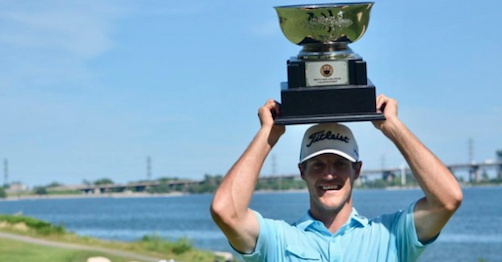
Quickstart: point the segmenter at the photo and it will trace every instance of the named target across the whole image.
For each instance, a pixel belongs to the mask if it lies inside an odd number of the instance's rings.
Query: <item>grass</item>
[[[179,238],[176,242],[172,242],[166,241],[159,236],[155,234],[149,235],[144,236],[141,240],[136,242],[139,245],[148,250],[152,251],[156,251],[169,250],[173,253],[179,255],[190,251],[193,249],[191,240],[187,238]]]
[[[182,238],[175,241],[167,241],[156,235],[146,236],[139,240],[134,242],[130,242],[108,241],[84,236],[85,237],[78,236],[61,227],[29,217],[13,215],[0,215],[0,230],[6,232],[59,242],[119,250],[155,257],[166,258],[172,258],[177,261],[196,262],[211,262],[215,261],[215,256],[213,252],[194,249],[191,240],[187,238]],[[53,256],[53,259],[46,261],[86,261],[78,259],[89,255],[90,251],[74,251],[23,243],[17,243],[17,245],[32,245],[38,247],[29,252],[22,252],[14,246],[7,248],[2,244],[7,241],[0,238],[0,261],[30,261],[31,257],[36,258],[45,257],[46,255]],[[45,251],[51,250],[45,255],[35,254],[38,249]],[[119,259],[111,261],[123,261]]]
[[[56,226],[44,221],[38,220],[34,218],[22,216],[14,215],[0,215],[0,221],[4,222],[11,225],[20,224],[24,224],[29,229],[33,230],[36,234],[43,235],[60,235],[66,233],[66,230],[60,226]]]
[[[93,257],[100,256],[109,258],[112,262],[123,262],[132,261],[132,259],[107,254],[99,252],[83,251],[51,247],[11,240],[4,239],[0,238],[0,261],[19,262],[86,262],[89,257]],[[136,261],[142,261],[140,260],[135,260]]]

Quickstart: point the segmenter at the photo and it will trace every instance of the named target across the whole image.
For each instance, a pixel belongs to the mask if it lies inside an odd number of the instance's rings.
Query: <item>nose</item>
[[[336,177],[336,170],[332,165],[328,165],[325,170],[324,174],[324,178],[328,179],[332,179]]]

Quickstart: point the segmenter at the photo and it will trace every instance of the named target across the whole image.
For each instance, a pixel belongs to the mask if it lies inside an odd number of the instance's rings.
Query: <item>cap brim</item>
[[[357,160],[345,153],[341,151],[332,149],[323,149],[325,150],[321,150],[314,153],[305,157],[306,158],[301,159],[299,163],[300,164],[306,161],[307,160],[320,155],[323,154],[329,153],[338,155],[345,158],[350,161],[353,162],[357,162]]]

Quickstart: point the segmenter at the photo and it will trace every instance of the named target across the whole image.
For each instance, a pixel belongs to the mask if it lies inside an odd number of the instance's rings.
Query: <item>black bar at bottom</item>
[[[368,121],[385,120],[384,114],[378,113],[369,113],[367,114],[340,115],[325,116],[327,115],[296,116],[294,117],[280,117],[280,116],[275,119],[275,125],[282,125],[305,124],[317,123],[330,122],[347,122],[364,121]]]

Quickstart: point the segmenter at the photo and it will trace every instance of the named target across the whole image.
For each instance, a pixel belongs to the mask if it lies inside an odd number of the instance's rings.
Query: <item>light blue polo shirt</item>
[[[260,227],[260,231],[254,252],[250,254],[241,254],[244,260],[250,262],[260,262],[265,261],[274,262],[315,261],[344,262],[359,262],[382,261],[390,262],[407,261],[415,261],[427,246],[419,242],[414,224],[413,211],[416,203],[412,203],[406,212],[401,211],[391,214],[382,215],[371,220],[359,215],[354,208],[348,220],[335,234],[331,234],[323,223],[312,218],[308,212],[291,226],[284,221],[265,219],[259,213],[255,211]],[[427,243],[432,243],[434,239]]]

